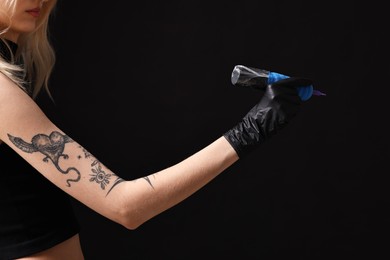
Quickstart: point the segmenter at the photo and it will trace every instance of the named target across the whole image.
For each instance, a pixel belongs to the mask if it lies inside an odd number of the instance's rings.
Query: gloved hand
[[[260,100],[243,118],[238,124],[224,134],[225,137],[235,150],[240,158],[242,158],[253,150],[260,144],[264,142],[274,135],[280,130],[285,127],[288,122],[298,113],[302,101],[298,94],[297,87],[303,86],[312,85],[312,81],[305,78],[292,77],[280,80],[267,86]]]

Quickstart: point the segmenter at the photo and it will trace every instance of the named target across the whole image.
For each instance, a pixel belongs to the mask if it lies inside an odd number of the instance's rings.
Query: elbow
[[[134,220],[128,218],[124,218],[120,223],[122,226],[129,230],[135,230],[142,225],[143,222],[134,221]]]
[[[122,195],[116,198],[116,204],[110,204],[112,210],[112,214],[114,217],[114,221],[121,225],[127,229],[131,230],[135,230],[147,221],[154,216],[155,211],[154,207],[147,203],[145,205],[145,199],[143,195],[139,193],[137,194],[122,193]]]
[[[127,229],[132,230],[134,230],[141,226],[142,224],[146,222],[147,219],[144,217],[142,213],[134,209],[129,209],[125,207],[118,212],[117,217],[117,222],[123,226]]]

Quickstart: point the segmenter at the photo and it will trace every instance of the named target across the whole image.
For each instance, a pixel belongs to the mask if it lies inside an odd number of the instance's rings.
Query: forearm
[[[206,147],[182,161],[170,167],[146,177],[141,180],[125,182],[119,185],[112,191],[111,195],[120,197],[120,201],[122,205],[122,224],[130,229],[134,229],[146,221],[177,204],[185,199],[197,191],[238,160],[238,156],[234,150],[223,136]]]

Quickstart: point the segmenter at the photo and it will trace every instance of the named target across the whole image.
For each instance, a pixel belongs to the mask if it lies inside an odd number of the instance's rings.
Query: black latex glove
[[[285,127],[288,122],[298,113],[302,102],[298,94],[297,87],[311,85],[312,81],[308,79],[295,77],[291,77],[286,79],[280,80],[272,84],[267,86],[260,100],[243,118],[238,124],[224,134],[224,136],[229,142],[235,150],[240,158],[241,158],[256,148],[260,144],[267,140],[274,135],[280,130]]]

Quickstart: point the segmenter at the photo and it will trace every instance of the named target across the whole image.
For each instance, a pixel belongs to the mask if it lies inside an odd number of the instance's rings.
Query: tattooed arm
[[[153,217],[175,205],[185,199],[205,185],[237,160],[238,156],[230,144],[222,137],[193,155],[171,167],[136,180],[125,180],[121,178],[107,167],[78,143],[62,131],[48,119],[35,102],[0,72],[0,139],[8,145],[50,181],[65,192],[100,214],[130,229],[134,229]]]

